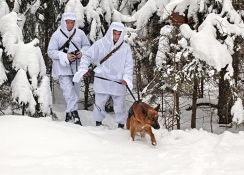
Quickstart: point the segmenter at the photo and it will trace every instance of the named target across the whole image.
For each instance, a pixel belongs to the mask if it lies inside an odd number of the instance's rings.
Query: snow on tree
[[[7,75],[6,77],[5,69],[2,62],[2,55],[3,51],[4,50],[0,49],[0,76],[1,74],[0,79],[0,87],[7,79]]]
[[[76,26],[79,27],[83,28],[85,24],[84,23],[84,8],[80,1],[81,0],[69,0],[66,5],[65,7],[65,11],[68,12],[72,12],[76,14]]]
[[[222,6],[222,10],[220,14],[215,14],[214,11],[208,15],[202,24],[198,28],[198,32],[193,31],[187,24],[183,24],[180,28],[182,31],[186,38],[190,39],[190,46],[193,48],[192,52],[195,57],[207,62],[211,66],[215,67],[219,71],[228,64],[230,65],[230,73],[232,76],[231,67],[232,59],[231,54],[233,54],[233,50],[234,42],[235,37],[239,35],[244,36],[243,26],[244,27],[243,22],[237,12],[234,10],[230,0],[224,0]],[[188,9],[187,17],[190,18],[192,17],[197,24],[197,19],[196,17],[197,11],[202,12],[206,5],[206,1],[199,1],[174,1],[168,4],[164,13],[163,20],[167,19],[173,13],[178,13],[181,15]],[[220,43],[216,38],[216,32],[218,31],[223,35],[227,36],[223,43]],[[213,7],[209,7],[209,11]]]
[[[9,13],[9,9],[7,3],[6,4],[5,0],[0,0],[0,18]]]
[[[161,70],[161,66],[166,63],[166,53],[169,53],[170,52],[169,41],[169,37],[173,38],[171,33],[174,27],[172,26],[170,26],[166,25],[165,27],[161,28],[160,34],[161,36],[159,40],[158,51],[156,57],[156,64],[159,70],[160,68]]]
[[[243,108],[242,101],[240,98],[236,98],[238,99],[236,100],[234,105],[233,106],[231,110],[231,114],[233,115],[233,122],[237,124],[241,124],[244,120],[244,112]]]
[[[32,94],[32,92],[30,84],[27,78],[26,73],[23,69],[19,69],[19,70],[16,75],[14,79],[11,84],[12,92],[12,98],[17,101],[20,105],[27,105],[27,111],[34,115],[35,111],[35,107],[36,103]]]
[[[18,25],[18,18],[16,12],[12,12],[0,18],[0,31],[2,38],[2,43],[5,51],[9,58],[12,62],[12,68],[17,72],[11,84],[12,90],[12,98],[18,102],[18,104],[22,106],[22,114],[27,113],[33,116],[39,116],[50,115],[50,109],[52,105],[51,100],[47,100],[52,98],[50,88],[47,84],[46,68],[44,62],[41,52],[40,48],[37,46],[39,42],[38,39],[34,39],[34,40],[26,44],[23,42],[23,38],[21,30]],[[37,92],[40,88],[47,93],[43,93]],[[43,105],[44,101],[46,103]]]
[[[46,76],[44,76],[40,85],[37,89],[36,91],[36,95],[39,97],[38,100],[40,104],[40,111],[41,111],[45,114],[50,114],[50,109],[52,104],[52,100],[51,95],[52,97],[50,86],[50,79]]]
[[[158,15],[161,15],[163,13],[164,9],[163,7],[169,2],[167,0],[162,2],[161,0],[149,0],[147,1],[141,1],[139,5],[138,6],[139,9],[134,13],[132,17],[134,17],[136,20],[136,22],[132,25],[136,26],[136,30],[146,30],[146,28],[145,26],[149,23],[150,19],[153,15],[154,13],[158,13]]]
[[[228,123],[232,119],[228,116],[230,113],[230,108],[232,105],[232,97],[222,97],[223,93],[228,94],[233,93],[234,97],[236,93],[231,92],[234,83],[233,78],[234,69],[232,65],[233,61],[234,47],[236,47],[236,40],[239,36],[243,38],[243,22],[236,10],[234,9],[230,0],[216,1],[205,1],[199,0],[195,1],[187,0],[181,1],[173,1],[166,5],[162,20],[167,21],[171,24],[175,24],[180,26],[181,34],[189,41],[189,45],[187,45],[191,54],[196,58],[205,62],[220,74],[219,84],[224,83],[221,85],[228,88],[225,89],[220,87],[219,98],[223,99],[219,101],[218,107],[219,123]],[[156,58],[159,60],[162,58]],[[192,68],[192,66],[188,68]]]
[[[172,1],[168,0],[95,0],[88,1],[72,0],[41,1],[39,0],[31,2],[24,0],[21,1],[15,1],[15,5],[13,11],[24,14],[29,9],[30,12],[37,15],[38,23],[34,20],[29,20],[30,16],[22,15],[22,24],[29,26],[29,22],[37,23],[33,31],[30,26],[23,30],[24,36],[28,34],[28,45],[24,43],[22,38],[13,40],[13,37],[8,37],[8,42],[5,41],[5,51],[13,61],[13,65],[26,71],[31,85],[31,89],[34,95],[38,95],[41,92],[37,90],[40,86],[39,78],[44,77],[45,68],[38,69],[38,71],[33,70],[26,65],[30,64],[36,66],[39,64],[37,60],[32,60],[34,63],[28,63],[23,61],[23,65],[17,60],[22,58],[20,57],[14,60],[14,54],[18,49],[15,48],[17,42],[20,48],[24,49],[26,45],[32,49],[38,44],[37,40],[32,40],[33,36],[40,38],[40,47],[45,54],[48,41],[53,30],[57,28],[61,13],[69,11],[75,13],[77,17],[77,27],[84,30],[91,42],[94,42],[104,36],[105,32],[112,21],[119,21],[125,24],[126,34],[125,39],[132,47],[136,65],[135,67],[140,67],[135,74],[143,74],[147,76],[136,81],[144,81],[138,91],[148,91],[151,97],[160,97],[160,94],[152,94],[157,89],[164,89],[166,86],[164,76],[169,73],[176,78],[172,89],[175,90],[180,87],[181,77],[189,83],[190,79],[196,77],[200,78],[204,68],[209,74],[210,78],[222,71],[224,66],[228,65],[226,68],[225,79],[232,80],[234,69],[231,64],[233,63],[233,55],[237,48],[235,42],[237,37],[242,37],[243,26],[241,17],[244,13],[241,9],[239,13],[234,9],[230,0],[176,0]],[[179,64],[179,71],[173,71],[173,65],[166,67],[166,71],[159,71],[166,62],[169,61],[169,57],[176,59],[176,64]],[[21,31],[13,30],[20,34],[13,33],[18,37],[22,36]],[[65,8],[56,8],[61,4],[65,4]],[[26,18],[30,21],[24,24]],[[200,65],[205,61],[207,65]],[[144,99],[149,99],[149,96],[145,96]],[[34,57],[31,54],[27,57]],[[40,26],[45,24],[45,28]],[[224,59],[220,59],[223,54]],[[29,33],[33,34],[30,37]],[[35,2],[35,9],[33,5]],[[53,13],[46,13],[51,11]],[[49,30],[44,32],[47,28]],[[35,53],[40,52],[36,50]],[[10,30],[15,27],[14,25]]]

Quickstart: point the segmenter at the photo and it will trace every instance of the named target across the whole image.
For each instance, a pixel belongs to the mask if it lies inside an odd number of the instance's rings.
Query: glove
[[[67,54],[62,52],[60,52],[59,55],[59,60],[61,65],[65,67],[65,66],[69,65],[69,61],[67,57]]]
[[[85,71],[82,70],[79,70],[79,71],[75,73],[73,78],[73,82],[79,83],[81,80],[83,76],[87,71],[83,70]]]

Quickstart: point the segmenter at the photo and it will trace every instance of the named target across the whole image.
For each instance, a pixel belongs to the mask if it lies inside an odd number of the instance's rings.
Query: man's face
[[[67,28],[68,31],[72,30],[72,29],[74,26],[75,21],[73,20],[66,20],[66,24]]]
[[[116,42],[118,41],[120,37],[122,32],[121,31],[113,30],[113,41]]]

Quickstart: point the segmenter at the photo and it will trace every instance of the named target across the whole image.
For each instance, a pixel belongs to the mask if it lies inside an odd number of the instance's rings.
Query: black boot
[[[76,110],[72,112],[71,113],[72,117],[74,120],[74,124],[78,124],[82,126],[80,119],[80,118],[77,111]]]
[[[125,129],[124,128],[124,124],[120,124],[119,122],[118,127],[119,128]]]
[[[71,117],[70,113],[66,113],[65,123],[66,122],[70,122],[68,121],[72,120],[72,115]]]
[[[102,122],[100,121],[96,121],[96,126],[98,126],[102,125]]]

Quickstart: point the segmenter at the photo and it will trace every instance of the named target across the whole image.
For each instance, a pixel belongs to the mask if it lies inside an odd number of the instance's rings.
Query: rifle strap
[[[66,43],[69,43],[71,41],[73,43],[71,40],[72,40],[72,39],[76,32],[76,28],[75,27],[73,34],[68,38],[68,37],[60,28],[60,31],[69,39],[64,43],[62,47],[58,49],[60,50],[64,49],[66,45]],[[75,47],[77,46],[75,45],[74,45]]]
[[[100,65],[101,64],[105,61],[115,52],[120,48],[123,43],[123,41],[121,44],[114,49],[100,61]]]

